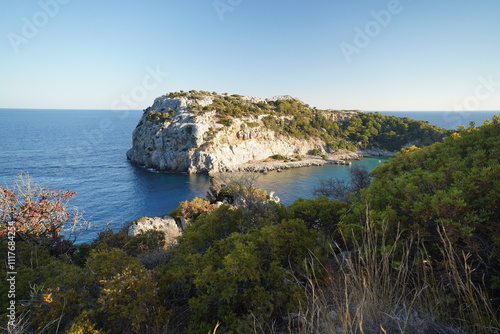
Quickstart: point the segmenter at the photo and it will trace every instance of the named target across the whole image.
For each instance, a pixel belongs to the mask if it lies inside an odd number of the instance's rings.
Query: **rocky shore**
[[[307,167],[329,165],[351,165],[353,160],[359,160],[366,157],[381,156],[391,157],[395,156],[395,153],[390,151],[375,149],[367,150],[353,152],[346,152],[335,154],[327,154],[326,159],[316,156],[309,155],[305,156],[299,161],[293,159],[268,161],[268,160],[248,162],[240,165],[232,169],[227,169],[221,172],[248,172],[267,173],[273,171],[281,172],[281,171],[289,169]]]

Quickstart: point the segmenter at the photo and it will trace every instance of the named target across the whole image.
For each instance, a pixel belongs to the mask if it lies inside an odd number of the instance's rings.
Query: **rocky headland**
[[[337,163],[370,155],[393,155],[395,150],[388,145],[384,145],[383,138],[391,144],[396,142],[389,136],[396,135],[399,142],[397,149],[410,143],[418,143],[419,139],[406,134],[398,133],[379,122],[363,124],[372,115],[381,118],[380,114],[370,114],[354,111],[319,110],[308,106],[298,99],[287,95],[265,99],[254,97],[193,91],[185,92],[181,91],[158,97],[151,106],[145,110],[133,134],[133,146],[127,153],[127,158],[133,163],[161,171],[187,173],[210,173],[240,171],[255,171],[262,172],[290,168]],[[413,127],[417,136],[420,129],[427,131],[434,127],[421,121],[413,121],[420,122],[417,126],[409,123],[406,127]],[[371,133],[361,133],[363,128],[369,129]],[[438,135],[429,142],[443,138]],[[391,117],[383,115],[383,121]]]

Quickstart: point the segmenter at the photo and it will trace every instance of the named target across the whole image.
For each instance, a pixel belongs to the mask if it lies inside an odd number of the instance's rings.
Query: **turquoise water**
[[[283,204],[288,205],[300,197],[305,198],[314,198],[313,193],[314,188],[318,185],[319,180],[331,177],[344,178],[349,178],[349,169],[352,167],[345,165],[327,165],[323,166],[317,166],[284,170],[279,173],[274,171],[264,175],[260,175],[256,182],[259,188],[269,191],[274,191],[276,196],[278,196]],[[383,162],[387,161],[387,157],[374,157],[352,162],[364,166],[369,170],[371,170]]]
[[[85,211],[85,217],[102,229],[108,221],[115,230],[125,223],[143,216],[162,215],[176,208],[179,202],[197,197],[204,197],[209,185],[209,178],[204,175],[184,175],[159,173],[130,164],[125,155],[131,144],[132,133],[141,115],[141,111],[0,109],[0,185],[12,185],[19,172],[28,172],[37,183],[55,189],[76,191],[79,195],[70,203]],[[311,198],[313,189],[321,177],[347,177],[349,166],[328,165],[323,167],[314,167],[286,170],[281,173],[272,172],[259,178],[258,185],[267,190],[274,191],[284,204],[289,204],[299,197]],[[438,122],[451,116],[444,113],[429,113],[399,112],[398,116],[406,116]],[[371,158],[356,162],[373,169],[379,162],[380,158]],[[477,119],[492,118],[494,112],[472,114]],[[95,237],[95,232],[86,234],[80,241],[88,241]],[[469,119],[463,118],[463,125],[468,125]]]

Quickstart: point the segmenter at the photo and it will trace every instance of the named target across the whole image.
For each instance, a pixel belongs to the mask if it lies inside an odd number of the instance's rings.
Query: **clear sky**
[[[1,0],[0,5],[0,108],[142,109],[152,104],[154,98],[171,91],[195,89],[267,97],[283,94],[293,95],[318,108],[377,110],[500,110],[500,0],[392,0],[388,1],[320,0],[139,0]]]

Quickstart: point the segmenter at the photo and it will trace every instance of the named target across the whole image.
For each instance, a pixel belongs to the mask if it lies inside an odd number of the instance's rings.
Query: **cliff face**
[[[270,114],[255,114],[231,119],[230,124],[223,120],[217,110],[198,112],[191,110],[194,104],[198,109],[212,105],[215,96],[205,96],[199,99],[184,97],[171,97],[163,96],[156,99],[151,107],[146,109],[133,133],[133,146],[127,153],[128,159],[137,164],[163,171],[195,173],[234,171],[239,165],[252,161],[262,160],[277,154],[286,155],[307,154],[310,150],[317,148],[321,149],[325,143],[319,139],[311,139],[305,140],[283,135],[267,128],[263,124],[262,119]],[[265,100],[254,97],[239,97],[239,99],[250,105],[258,103],[265,104],[273,101],[294,99],[289,96],[279,96],[272,99]],[[275,116],[277,117],[286,118],[286,116]]]

